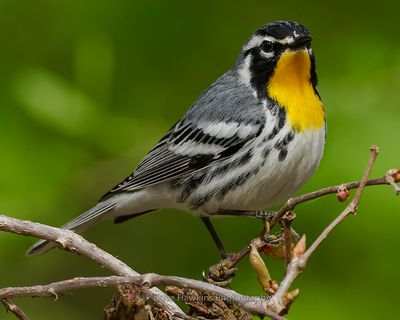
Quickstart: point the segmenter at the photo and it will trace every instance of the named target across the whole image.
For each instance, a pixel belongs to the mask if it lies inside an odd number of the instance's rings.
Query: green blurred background
[[[92,206],[100,196],[130,173],[145,154],[211,82],[232,66],[243,42],[259,25],[276,20],[293,19],[307,25],[312,32],[320,82],[319,89],[325,101],[329,129],[324,157],[318,171],[302,192],[360,178],[369,156],[369,145],[376,143],[382,150],[372,175],[381,177],[388,168],[399,166],[400,51],[398,15],[398,1],[280,1],[144,1],[0,0],[0,85],[0,205],[1,213],[58,226]],[[289,319],[373,319],[389,317],[394,311],[398,298],[399,270],[399,252],[394,247],[397,242],[400,202],[389,187],[375,187],[365,191],[358,216],[347,219],[317,251],[310,261],[306,272],[294,283],[302,292],[289,314]],[[200,273],[219,259],[213,243],[199,219],[189,214],[173,210],[161,210],[120,225],[105,223],[86,233],[87,238],[117,256],[140,272],[154,272],[200,278]],[[42,256],[27,258],[25,252],[35,239],[0,233],[0,287],[45,283],[77,276],[105,275],[109,274],[87,259],[56,250]],[[101,319],[103,308],[113,295],[113,288],[97,288],[76,291],[57,300],[21,298],[15,300],[33,319]],[[295,227],[299,233],[306,233],[310,242],[344,207],[332,196],[297,207]],[[225,218],[215,220],[216,227],[229,250],[240,250],[261,228],[259,221],[243,218]],[[261,294],[255,275],[245,259],[233,284],[234,289],[247,294]],[[265,258],[274,278],[281,278],[282,262]],[[0,308],[0,319],[13,318]]]

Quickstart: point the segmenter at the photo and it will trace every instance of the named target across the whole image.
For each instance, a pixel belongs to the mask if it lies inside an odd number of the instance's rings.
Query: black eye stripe
[[[284,45],[278,42],[275,42],[274,45],[274,50],[277,51],[282,51],[285,47]]]

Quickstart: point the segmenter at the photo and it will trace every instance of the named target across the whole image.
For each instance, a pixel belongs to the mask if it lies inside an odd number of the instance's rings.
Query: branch
[[[61,249],[82,255],[96,262],[113,273],[120,276],[138,276],[139,274],[124,263],[112,255],[86,240],[81,236],[72,231],[53,227],[33,222],[0,215],[0,231],[4,231],[23,235],[27,236],[31,236],[51,241],[56,242]],[[143,293],[165,310],[172,315],[182,318],[188,318],[181,309],[171,300],[169,296],[157,288],[151,289],[146,288]]]
[[[366,180],[365,182],[361,181],[344,183],[344,184],[328,187],[312,192],[308,193],[289,199],[284,206],[281,207],[273,216],[270,222],[271,227],[281,220],[283,216],[287,211],[292,210],[299,204],[305,202],[322,197],[323,196],[331,194],[335,194],[343,188],[348,190],[357,189],[364,183],[363,189],[366,186],[382,185],[386,185],[391,184],[397,194],[399,193],[399,187],[395,184],[400,181],[400,171],[397,169],[390,169],[385,176],[376,179]],[[378,153],[378,147],[372,145],[371,150],[376,148],[376,156]]]
[[[39,296],[56,297],[60,294],[71,290],[92,287],[99,287],[116,286],[126,284],[134,284],[143,288],[149,288],[162,285],[168,285],[177,286],[181,288],[188,288],[216,295],[220,297],[224,300],[231,301],[246,311],[254,315],[263,316],[267,316],[273,319],[283,320],[284,318],[270,311],[267,307],[267,301],[263,298],[251,296],[245,296],[235,292],[235,291],[204,282],[186,278],[174,276],[165,276],[152,273],[142,275],[125,277],[117,276],[83,278],[81,277],[57,282],[46,285],[40,285],[28,287],[13,287],[0,289],[0,299],[15,297],[37,297]]]
[[[271,228],[282,219],[287,212],[294,210],[297,205],[309,201],[331,194],[336,194],[341,190],[350,190],[357,189],[361,186],[361,181],[356,181],[328,187],[308,193],[289,199],[277,212],[268,212],[264,215],[258,211],[240,212],[240,215],[261,218],[265,218]],[[387,185],[391,185],[397,194],[399,194],[400,190],[396,183],[400,182],[400,170],[396,169],[390,169],[385,176],[379,178],[367,180],[365,186]],[[218,263],[229,269],[235,267],[250,251],[250,244],[237,252],[230,254],[228,258]],[[257,241],[263,236],[259,234],[259,236],[251,240],[250,243]],[[264,247],[260,244],[259,248]]]
[[[279,286],[278,290],[268,303],[268,307],[272,310],[280,314],[288,309],[288,303],[292,302],[288,297],[288,291],[293,282],[304,269],[308,260],[317,248],[330,233],[335,228],[350,214],[355,214],[360,200],[361,195],[368,181],[368,177],[372,169],[379,151],[379,149],[375,146],[371,146],[371,155],[366,169],[360,182],[355,195],[347,207],[342,211],[338,217],[334,219],[314,242],[307,251],[304,252],[305,246],[305,237],[302,238],[296,246],[294,250],[294,256],[291,262],[288,266],[286,275]]]
[[[18,306],[8,299],[0,299],[0,300],[6,309],[6,310],[11,312],[12,313],[20,320],[29,320],[27,316],[25,314]]]
[[[161,309],[165,310],[169,318],[194,319],[183,312],[170,297],[154,286],[169,285],[187,289],[188,288],[216,296],[226,301],[231,301],[239,307],[253,315],[267,316],[273,319],[284,319],[280,315],[285,313],[298,294],[298,290],[288,291],[298,275],[302,273],[309,258],[331,231],[349,215],[355,213],[362,193],[366,186],[390,184],[396,192],[400,194],[400,189],[396,183],[400,181],[400,171],[396,169],[389,170],[385,176],[377,179],[367,180],[371,171],[378,153],[378,147],[372,147],[370,161],[360,182],[351,182],[318,190],[290,199],[277,212],[264,214],[257,212],[245,212],[245,215],[264,218],[265,224],[265,230],[269,230],[273,225],[279,222],[284,228],[284,251],[283,255],[286,259],[286,273],[279,287],[275,281],[269,281],[266,292],[271,295],[269,299],[242,295],[232,290],[204,282],[180,277],[156,275],[152,273],[141,275],[113,256],[71,231],[0,215],[0,231],[4,231],[28,236],[32,236],[54,242],[61,248],[84,256],[98,263],[118,276],[83,278],[76,278],[39,286],[8,288],[0,289],[0,298],[5,306],[18,317],[23,320],[27,319],[20,309],[7,299],[11,297],[34,296],[52,296],[57,298],[58,294],[74,289],[98,286],[114,286],[130,284],[135,285]],[[346,200],[350,189],[357,189],[352,201],[342,212],[321,234],[306,251],[305,236],[300,239],[291,251],[296,234],[292,237],[291,221],[295,216],[293,210],[298,204],[330,194],[337,193],[339,201]],[[264,240],[264,232],[252,240],[250,245],[222,260],[215,268],[230,271],[243,257],[247,255],[252,247],[256,252],[267,249],[268,240]]]

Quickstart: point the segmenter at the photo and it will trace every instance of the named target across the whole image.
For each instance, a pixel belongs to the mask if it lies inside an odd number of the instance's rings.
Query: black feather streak
[[[295,135],[294,132],[290,131],[283,139],[277,142],[274,146],[275,149],[279,151],[278,160],[281,161],[285,160],[287,156],[288,152],[288,150],[287,149],[290,142],[293,141]]]

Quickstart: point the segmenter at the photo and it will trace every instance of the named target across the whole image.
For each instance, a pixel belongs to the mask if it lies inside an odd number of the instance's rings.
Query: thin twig
[[[56,242],[61,249],[82,255],[96,262],[116,275],[125,276],[138,276],[139,274],[124,263],[107,252],[99,248],[82,237],[72,231],[53,227],[38,223],[9,217],[0,214],[0,231],[4,231],[23,235],[27,236],[31,236],[51,241]],[[157,288],[152,289],[145,289],[143,293],[170,314],[182,317],[186,317],[182,310],[163,292]]]
[[[331,186],[324,188],[295,197],[289,199],[279,210],[275,212],[271,211],[264,212],[260,211],[231,211],[231,210],[224,212],[224,211],[217,214],[217,215],[228,216],[246,216],[256,218],[261,218],[270,221],[271,227],[281,220],[282,216],[289,210],[293,210],[299,204],[322,197],[330,194],[334,194],[338,192],[341,188],[345,188],[349,190],[357,189],[362,182],[358,181],[344,183],[339,185]],[[367,181],[366,186],[385,185],[392,184],[388,180],[386,175],[379,178],[371,179]],[[399,177],[400,177],[400,173],[398,169],[391,169],[387,172],[399,172]],[[400,182],[400,178],[398,180],[394,179],[394,183]]]
[[[296,206],[302,203],[322,197],[328,195],[332,194],[336,194],[341,188],[346,188],[347,190],[351,190],[359,188],[361,181],[353,181],[355,182],[350,182],[328,187],[308,193],[290,199],[277,211],[272,214],[269,211],[267,218],[270,222],[270,228],[272,228],[276,223],[280,221],[285,213],[291,210],[294,210]],[[236,253],[230,253],[228,259],[226,259],[230,261],[223,261],[227,266],[231,268],[235,267],[250,251],[250,246],[248,245]],[[371,179],[366,182],[365,186],[387,185],[390,184],[386,175],[375,179]],[[245,212],[244,216],[255,217],[260,217],[260,211],[248,211],[250,212]],[[243,215],[243,211],[241,214],[237,213],[237,215]],[[252,239],[253,242],[256,238]],[[398,182],[396,179],[394,182]],[[258,239],[261,236],[257,236]],[[397,169],[392,169],[398,171]]]
[[[315,199],[331,194],[336,194],[341,187],[345,187],[348,190],[357,189],[360,187],[361,181],[351,182],[329,187],[324,188],[313,192],[308,193],[289,199],[284,206],[281,207],[274,216],[270,223],[271,227],[277,223],[288,210],[293,210],[299,204]],[[389,184],[385,176],[380,178],[368,180],[365,185],[366,186],[381,185],[385,185]]]
[[[288,306],[286,296],[293,282],[304,269],[308,260],[317,248],[333,229],[339,225],[348,215],[356,213],[361,195],[368,180],[367,180],[380,150],[375,146],[371,146],[371,155],[366,169],[360,182],[355,195],[349,204],[334,221],[329,224],[309,248],[302,254],[295,255],[292,260],[287,269],[287,272],[278,289],[274,296],[269,300],[268,305],[269,308],[279,314],[287,310]]]
[[[378,147],[372,145],[371,150],[371,155],[366,169],[362,178],[359,186],[352,200],[349,204],[337,218],[328,226],[314,242],[305,253],[304,255],[308,261],[309,257],[326,237],[327,237],[332,230],[338,225],[350,214],[354,214],[357,212],[360,199],[366,185],[368,177],[374,165],[377,156],[379,152]]]
[[[77,278],[56,282],[46,285],[40,285],[28,287],[13,287],[0,289],[0,299],[15,297],[31,297],[44,296],[51,297],[71,290],[92,287],[102,287],[115,286],[125,284],[134,284],[146,288],[168,285],[177,286],[181,288],[188,288],[216,295],[228,301],[232,301],[246,311],[254,315],[267,316],[273,319],[283,320],[284,318],[270,311],[266,306],[266,300],[260,297],[246,296],[239,294],[234,291],[201,281],[174,276],[165,276],[152,273],[127,277],[115,276],[103,277]]]
[[[17,319],[22,320],[29,320],[29,319],[23,311],[14,303],[11,300],[7,299],[0,299],[0,300],[6,309],[8,311],[9,311],[15,315]]]

